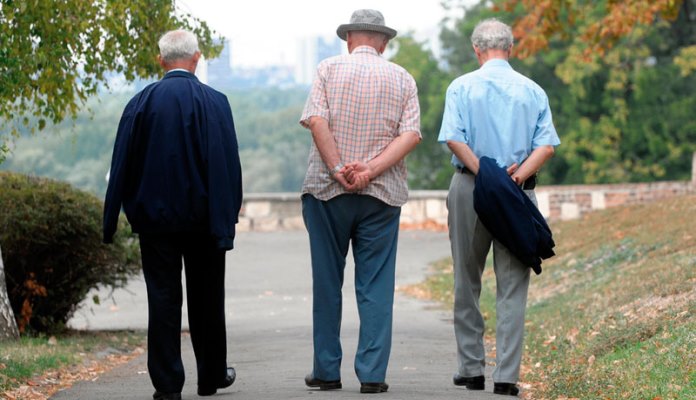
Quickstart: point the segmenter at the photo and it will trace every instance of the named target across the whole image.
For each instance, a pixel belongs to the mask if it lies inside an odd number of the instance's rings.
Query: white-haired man
[[[458,351],[458,370],[453,379],[455,385],[464,386],[471,390],[484,390],[485,351],[483,341],[484,321],[479,308],[482,275],[488,253],[492,243],[497,287],[496,316],[496,365],[492,375],[495,394],[516,395],[520,392],[517,384],[522,353],[525,311],[530,273],[530,269],[497,240],[482,223],[474,208],[474,191],[481,158],[486,157],[494,160],[498,167],[504,168],[514,183],[521,186],[532,201],[536,201],[533,189],[536,181],[535,173],[554,154],[554,149],[560,142],[553,124],[546,94],[537,84],[513,70],[508,62],[513,44],[512,32],[509,26],[495,19],[488,19],[479,23],[474,30],[471,38],[474,50],[481,67],[454,80],[447,91],[443,120],[438,141],[447,144],[453,154],[452,162],[456,169],[450,185],[447,203],[449,214],[448,221],[454,266],[455,286],[454,324]]]
[[[166,33],[159,41],[160,63],[166,73],[161,80],[148,86],[130,101],[123,112],[115,142],[104,212],[104,242],[111,243],[122,204],[133,231],[139,234],[142,262],[148,297],[148,371],[155,390],[154,400],[180,400],[185,377],[180,348],[182,293],[181,275],[183,258],[185,266],[189,325],[197,366],[199,396],[214,395],[218,389],[230,386],[235,380],[235,370],[227,367],[226,334],[224,300],[225,252],[233,248],[235,229],[242,200],[241,172],[236,135],[229,103],[225,96],[198,81],[194,74],[200,55],[197,39],[190,31],[177,30]]]

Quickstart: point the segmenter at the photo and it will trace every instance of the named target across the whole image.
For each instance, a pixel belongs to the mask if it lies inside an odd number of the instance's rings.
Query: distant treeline
[[[305,171],[311,136],[298,122],[307,92],[305,88],[288,90],[270,89],[226,93],[232,106],[244,173],[244,187],[247,192],[299,191]],[[11,153],[0,169],[20,172],[62,180],[101,196],[105,194],[107,182],[105,178],[109,169],[116,130],[123,108],[134,93],[104,94],[89,101],[88,108],[81,113],[76,120],[49,127],[34,135],[25,135],[14,142]]]

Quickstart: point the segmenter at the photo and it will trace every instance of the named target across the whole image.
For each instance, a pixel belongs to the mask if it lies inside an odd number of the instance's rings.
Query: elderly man
[[[454,377],[454,384],[473,390],[483,390],[485,385],[484,321],[479,308],[482,275],[488,253],[492,243],[497,287],[496,365],[493,372],[494,392],[498,394],[517,395],[519,391],[517,384],[522,353],[525,311],[530,273],[528,266],[524,265],[485,228],[474,209],[474,191],[480,161],[492,159],[515,183],[523,188],[527,196],[534,202],[535,173],[554,154],[554,147],[560,142],[553,124],[546,94],[537,84],[513,70],[508,62],[513,44],[511,28],[493,18],[479,23],[474,30],[471,38],[475,52],[481,67],[454,80],[447,90],[443,120],[438,140],[448,145],[453,154],[452,161],[456,169],[451,182],[447,203],[449,211],[448,221],[454,265],[455,283],[454,323],[458,351],[459,371]]]
[[[180,348],[182,295],[181,274],[183,256],[185,267],[190,332],[197,364],[199,396],[214,395],[218,389],[230,386],[235,381],[235,370],[227,367],[226,333],[224,303],[225,252],[232,249],[242,196],[241,173],[237,141],[230,106],[225,96],[198,81],[194,74],[200,54],[196,37],[190,32],[178,30],[166,33],[159,41],[161,66],[167,71],[163,79],[146,87],[127,104],[120,122],[115,143],[104,212],[104,242],[111,243],[122,204],[134,232],[139,234],[143,269],[148,295],[148,371],[155,390],[154,399],[180,399],[185,377]]]
[[[382,14],[374,10],[358,10],[353,13],[349,24],[339,25],[337,35],[347,42],[349,54],[326,59],[318,65],[317,74],[300,121],[303,126],[310,129],[313,137],[308,169],[302,190],[303,215],[310,240],[313,282],[313,317],[314,369],[305,379],[306,385],[324,390],[341,389],[340,369],[342,358],[340,335],[344,270],[348,248],[351,242],[355,264],[355,284],[360,320],[360,333],[354,368],[361,384],[361,393],[380,393],[388,390],[385,378],[391,346],[392,313],[395,279],[395,262],[400,209],[408,197],[404,157],[421,141],[419,109],[415,80],[404,69],[379,57],[397,32],[386,26]]]

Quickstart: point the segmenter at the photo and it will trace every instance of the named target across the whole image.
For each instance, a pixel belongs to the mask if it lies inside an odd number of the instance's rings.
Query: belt
[[[467,168],[463,166],[456,166],[457,173],[458,172],[464,174],[474,175],[472,171],[471,171]]]
[[[535,172],[535,174],[531,176],[520,185],[523,190],[531,190],[535,188],[537,183],[537,175]],[[464,174],[474,175],[472,171],[471,172],[468,168],[461,166],[462,167],[458,166],[456,168],[457,172]]]

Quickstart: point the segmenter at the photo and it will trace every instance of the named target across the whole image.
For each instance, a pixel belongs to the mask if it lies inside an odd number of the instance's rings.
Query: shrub
[[[65,183],[12,173],[0,172],[0,245],[3,253],[8,291],[10,301],[21,331],[54,332],[62,329],[91,289],[101,286],[115,288],[124,286],[128,278],[139,271],[139,257],[136,240],[123,217],[113,245],[102,244],[102,202],[93,195],[78,190]]]

